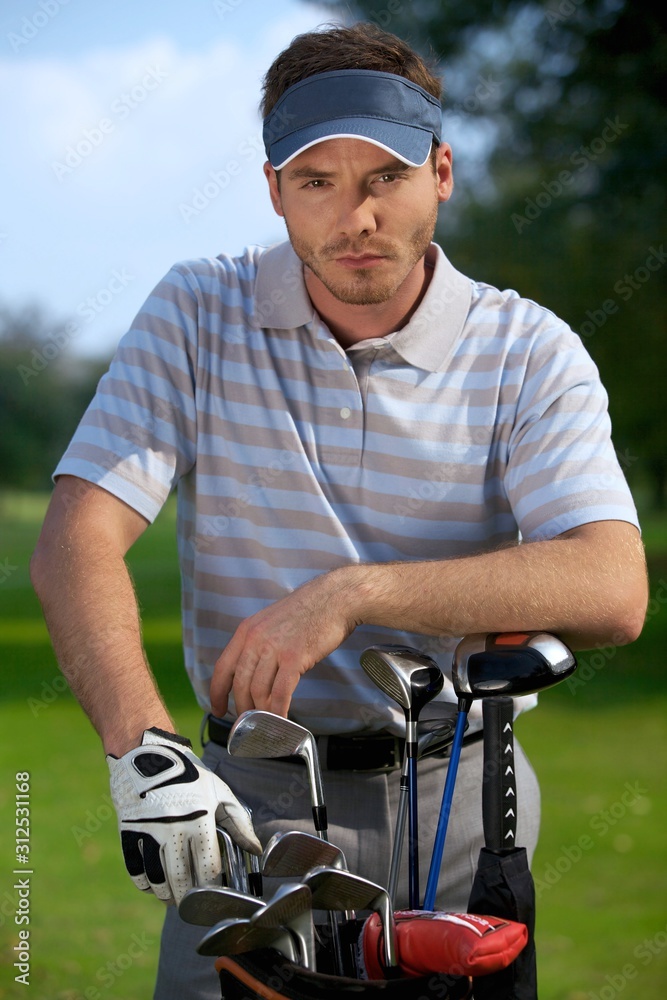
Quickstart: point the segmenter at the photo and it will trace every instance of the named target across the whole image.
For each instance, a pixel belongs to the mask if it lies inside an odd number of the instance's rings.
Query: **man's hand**
[[[301,676],[340,645],[354,629],[358,623],[350,609],[354,607],[353,589],[350,585],[352,572],[359,567],[351,566],[319,576],[241,623],[216,663],[210,691],[212,711],[222,717],[227,710],[229,694],[233,691],[237,714],[255,708],[287,716],[292,695]]]
[[[132,880],[139,889],[152,892],[166,902],[179,902],[186,891],[195,885],[214,882],[221,872],[221,861],[215,826],[220,822],[240,846],[254,854],[261,854],[262,846],[255,835],[247,813],[225,783],[203,765],[193,752],[189,741],[156,728],[144,731],[141,745],[119,758],[108,755],[112,797],[117,813],[125,863]]]

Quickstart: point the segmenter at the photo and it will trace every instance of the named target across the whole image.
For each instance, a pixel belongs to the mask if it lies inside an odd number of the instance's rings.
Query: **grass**
[[[667,929],[665,843],[667,804],[665,799],[667,696],[663,665],[667,636],[667,523],[657,516],[642,519],[652,572],[652,603],[643,637],[631,647],[580,654],[577,679],[543,696],[539,709],[519,719],[516,730],[540,777],[543,796],[542,835],[533,866],[538,895],[537,932],[541,1000],[665,999],[667,984]],[[107,771],[97,736],[65,686],[54,659],[37,602],[29,585],[27,564],[44,511],[44,497],[0,496],[4,540],[0,552],[0,647],[4,677],[0,699],[0,813],[2,876],[0,887],[0,999],[28,996],[32,1000],[147,1000],[152,994],[163,909],[156,899],[138,894],[124,871],[108,788]],[[164,696],[181,730],[196,743],[200,714],[184,674],[180,647],[179,582],[174,539],[174,508],[170,505],[132,551],[131,564],[141,602],[147,650]],[[27,770],[31,777],[30,975],[30,990],[14,982],[18,927],[14,922],[14,774]]]

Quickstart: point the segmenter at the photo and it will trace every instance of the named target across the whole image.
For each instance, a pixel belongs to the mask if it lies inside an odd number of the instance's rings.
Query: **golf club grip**
[[[250,871],[247,875],[248,887],[250,894],[256,897],[261,898],[263,895],[263,877],[261,872],[257,871]]]
[[[514,764],[513,713],[513,700],[508,697],[491,697],[483,700],[484,760],[482,797],[484,837],[486,848],[497,853],[514,848],[516,839],[516,781]]]
[[[313,804],[312,809],[313,820],[315,828],[318,834],[323,834],[323,839],[328,840],[327,833],[328,827],[327,812],[326,805],[322,804]]]

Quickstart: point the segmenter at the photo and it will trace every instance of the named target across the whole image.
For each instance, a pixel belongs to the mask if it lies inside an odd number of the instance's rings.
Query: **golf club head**
[[[379,914],[383,925],[385,941],[386,964],[393,967],[397,964],[396,941],[392,904],[387,890],[381,886],[350,872],[328,867],[318,866],[304,876],[301,882],[311,888],[313,908],[342,911],[361,909],[371,909]]]
[[[260,862],[263,875],[278,877],[300,877],[316,865],[322,865],[339,868],[347,868],[343,852],[337,847],[311,834],[299,831],[282,831],[273,835],[266,846]]]
[[[312,895],[309,888],[301,883],[288,883],[280,886],[267,904],[250,917],[250,928],[287,928],[297,940],[300,948],[302,961],[306,968],[315,971],[316,967],[314,927],[312,913]]]
[[[442,751],[453,743],[456,726],[456,717],[446,720],[432,720],[418,724],[418,757],[422,758]],[[466,720],[466,730],[468,725]]]
[[[265,904],[254,897],[234,890],[228,887],[203,885],[194,887],[186,892],[179,904],[178,909],[181,919],[194,925],[211,927],[227,919],[241,919],[248,918],[258,909],[262,908]]]
[[[405,755],[408,760],[407,783],[409,802],[409,892],[411,908],[419,906],[418,817],[417,763],[418,749],[418,719],[422,708],[439,694],[443,687],[444,677],[441,670],[432,658],[412,648],[399,645],[373,645],[364,650],[359,659],[362,667],[378,688],[403,708],[405,716]]]
[[[495,695],[517,696],[540,692],[561,682],[573,673],[577,665],[573,654],[563,642],[551,633],[533,631],[518,633],[476,633],[464,637],[455,649],[452,670],[452,680],[455,693],[460,697],[477,698]]]
[[[269,759],[293,755],[302,757],[307,765],[313,805],[313,816],[317,832],[326,840],[327,821],[321,770],[315,737],[309,730],[286,718],[263,710],[248,710],[240,715],[231,727],[227,747],[229,753],[234,756],[249,758]]]
[[[261,948],[272,947],[279,951],[282,956],[295,963],[299,960],[293,938],[284,927],[251,927],[251,919],[228,919],[220,922],[207,932],[197,946],[196,950],[200,955],[215,957],[226,955],[241,954]]]
[[[313,738],[309,731],[295,722],[278,715],[262,710],[253,709],[242,713],[235,721],[230,730],[227,747],[230,754],[239,757],[267,759],[300,754],[304,743]]]
[[[361,666],[377,687],[403,708],[407,715],[417,717],[422,707],[439,694],[443,687],[444,679],[442,672],[435,661],[430,657],[413,648],[399,645],[385,645],[378,644],[369,647],[363,651],[360,657]]]

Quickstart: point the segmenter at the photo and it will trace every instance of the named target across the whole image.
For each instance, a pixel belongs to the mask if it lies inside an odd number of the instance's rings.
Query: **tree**
[[[0,436],[1,486],[30,489],[49,489],[51,475],[94,391],[96,383],[106,365],[73,360],[68,350],[66,327],[50,324],[39,307],[29,306],[14,312],[0,305],[0,424],[4,432]]]

